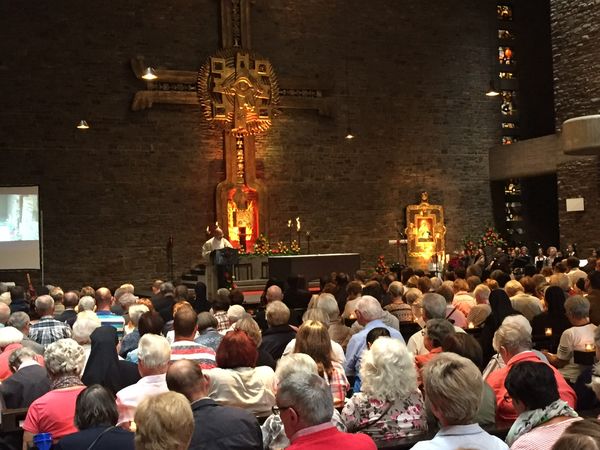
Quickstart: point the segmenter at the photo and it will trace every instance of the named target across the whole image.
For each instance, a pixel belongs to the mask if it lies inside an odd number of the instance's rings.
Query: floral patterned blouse
[[[342,417],[349,432],[355,432],[359,431],[367,434],[377,441],[397,439],[417,435],[427,431],[427,423],[423,399],[420,391],[416,390],[405,398],[399,399],[392,403],[369,397],[363,392],[355,393],[347,402],[342,412]],[[382,415],[381,419],[377,420]]]

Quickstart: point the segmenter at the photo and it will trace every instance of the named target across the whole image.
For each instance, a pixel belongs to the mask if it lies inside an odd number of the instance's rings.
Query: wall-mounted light
[[[352,140],[350,139],[354,139],[355,136],[353,134],[350,127],[347,128],[347,133],[345,137],[345,139]]]
[[[90,128],[90,127],[86,120],[80,120],[80,121],[77,125],[77,129],[84,130],[86,130]]]
[[[494,84],[492,80],[490,80],[489,87],[489,88],[485,94],[486,96],[490,97],[494,97],[500,95],[500,93],[494,88]]]
[[[151,81],[156,79],[158,78],[152,67],[147,67],[142,77],[145,80]]]

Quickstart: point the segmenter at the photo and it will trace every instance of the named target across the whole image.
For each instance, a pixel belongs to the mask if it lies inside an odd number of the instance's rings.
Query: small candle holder
[[[469,322],[468,324],[468,328],[470,329],[474,329],[475,327],[474,323],[473,322]]]
[[[588,352],[595,352],[595,345],[593,344],[585,344],[585,351]]]
[[[544,332],[545,336],[549,337],[552,336],[553,332],[552,328],[545,328]]]

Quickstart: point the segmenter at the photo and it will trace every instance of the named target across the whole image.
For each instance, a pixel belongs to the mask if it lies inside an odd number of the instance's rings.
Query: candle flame
[[[301,226],[300,219],[299,217],[296,217],[296,228],[298,232],[301,230]]]

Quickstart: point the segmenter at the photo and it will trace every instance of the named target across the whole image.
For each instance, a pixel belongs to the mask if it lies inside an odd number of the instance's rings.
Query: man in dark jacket
[[[24,287],[16,285],[10,288],[11,300],[10,309],[11,313],[21,311],[29,314],[30,310],[30,306],[28,300],[26,299]]]
[[[239,408],[221,406],[208,397],[208,380],[198,365],[189,360],[180,360],[172,364],[168,370],[166,380],[170,390],[181,393],[190,401],[194,417],[195,425],[194,433],[189,446],[189,450],[216,450],[226,448],[230,450],[262,450],[262,435],[260,427],[255,417],[249,412]]]
[[[37,355],[33,350],[23,347],[14,351],[9,358],[9,366],[14,373],[8,378],[4,380],[0,386],[0,393],[3,397],[6,408],[12,409],[29,407],[33,401],[50,391],[51,386],[46,369],[39,364],[35,358]]]
[[[274,301],[267,304],[266,311],[266,320],[268,324],[268,329],[264,330],[262,336],[261,349],[267,352],[276,360],[280,359],[286,347],[291,340],[295,338],[296,332],[289,326],[290,310],[282,301]]]

